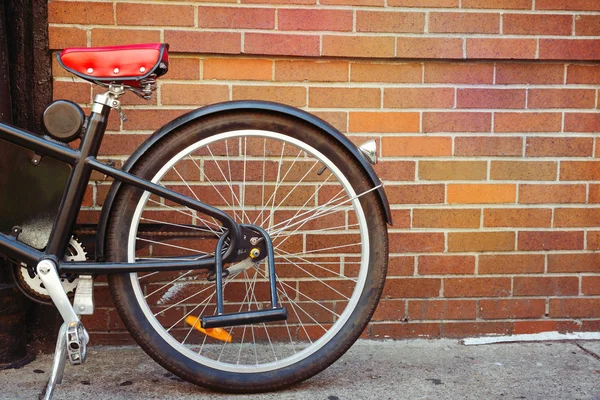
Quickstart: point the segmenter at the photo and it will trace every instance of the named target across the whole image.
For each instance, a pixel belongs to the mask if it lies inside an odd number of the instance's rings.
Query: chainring
[[[18,264],[14,264],[13,271],[14,276],[19,287],[27,297],[37,302],[51,305],[52,301],[40,278],[34,270],[30,271],[29,267]],[[65,257],[65,261],[84,261],[88,258],[84,247],[75,237],[71,237],[67,249]],[[78,283],[78,277],[65,275],[60,277],[62,285],[64,290],[69,296],[73,295]]]

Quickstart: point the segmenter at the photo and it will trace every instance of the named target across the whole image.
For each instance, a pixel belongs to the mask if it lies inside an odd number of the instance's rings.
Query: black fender
[[[362,156],[359,149],[342,133],[325,121],[311,114],[296,108],[277,103],[262,101],[233,101],[229,102],[219,103],[194,110],[179,117],[166,124],[155,132],[138,147],[125,163],[121,169],[128,173],[143,154],[164,137],[176,129],[192,121],[217,113],[241,110],[247,111],[258,110],[265,110],[301,120],[309,123],[328,133],[349,151],[357,159],[372,182],[373,187],[380,186],[376,190],[380,201],[385,213],[387,223],[392,225],[392,217],[389,203],[383,187],[371,164]],[[98,260],[104,260],[105,254],[106,231],[109,216],[121,183],[115,180],[110,188],[101,211],[98,224],[96,240],[96,256]]]

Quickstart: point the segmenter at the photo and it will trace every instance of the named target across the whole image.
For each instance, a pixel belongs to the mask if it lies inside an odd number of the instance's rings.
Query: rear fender
[[[278,113],[288,117],[296,118],[309,123],[326,132],[348,150],[359,162],[371,181],[373,187],[380,186],[376,190],[388,224],[392,225],[392,216],[388,200],[383,187],[372,166],[361,154],[357,147],[344,135],[331,125],[317,117],[304,111],[282,104],[260,101],[235,101],[216,104],[194,110],[177,118],[163,126],[140,145],[122,167],[123,171],[129,172],[144,153],[166,136],[175,130],[188,123],[205,117],[224,112],[237,111],[266,111]],[[101,211],[98,226],[96,240],[96,258],[100,261],[105,259],[106,231],[110,212],[120,187],[121,183],[115,181],[110,188]]]

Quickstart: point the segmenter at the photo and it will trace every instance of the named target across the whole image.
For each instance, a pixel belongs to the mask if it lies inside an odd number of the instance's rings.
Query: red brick
[[[567,83],[576,84],[600,84],[600,65],[588,65],[572,64],[567,66]]]
[[[524,250],[528,251],[533,250],[583,250],[583,244],[584,236],[582,231],[520,231],[518,237],[518,250]]]
[[[573,15],[559,15],[537,14],[510,14],[508,13],[503,15],[503,34],[528,35],[571,35],[572,31]]]
[[[595,227],[600,225],[600,208],[555,208],[554,223],[554,227]]]
[[[600,56],[600,40],[582,40],[560,39],[539,39],[539,59],[585,60],[597,60]]]
[[[501,297],[510,295],[511,287],[511,279],[502,277],[503,278],[446,278],[444,281],[444,296],[452,298],[453,297]]]
[[[394,51],[395,41],[393,37],[369,37],[347,36],[337,36],[323,35],[322,44],[322,56],[329,56],[354,57],[382,58],[381,57],[389,58],[394,56]]]
[[[589,157],[593,155],[593,138],[585,138],[551,137],[528,137],[526,144],[526,155],[529,157]]]
[[[282,103],[298,107],[302,107],[306,105],[306,88],[294,86],[234,86],[232,90],[232,100],[264,100]]]
[[[53,81],[53,99],[65,99],[81,104],[91,104],[91,85],[86,82],[75,82]]]
[[[456,38],[422,38],[404,37],[397,40],[396,57],[401,58],[432,58],[455,59],[463,58],[462,39]]]
[[[596,91],[593,89],[530,89],[528,97],[528,108],[594,108],[595,106]]]
[[[386,192],[391,203],[394,204],[436,204],[444,202],[444,185],[386,185]]]
[[[161,110],[151,109],[147,110],[139,109],[127,110],[128,121],[124,123],[124,127],[129,130],[155,130],[179,116],[187,112],[189,110],[169,110],[165,109]],[[110,139],[106,139],[103,144],[110,141]]]
[[[560,296],[577,295],[579,291],[579,278],[575,277],[515,277],[513,284],[513,296]]]
[[[314,82],[348,82],[348,63],[340,61],[323,61],[283,60],[275,60],[275,81],[296,81],[301,82],[305,81]]]
[[[387,280],[382,296],[382,298],[398,298],[402,299],[407,298],[426,298],[439,297],[439,294],[441,286],[441,279],[437,278],[393,278]]]
[[[462,8],[474,8],[507,9],[523,9],[530,10],[532,7],[532,0],[462,0]]]
[[[346,5],[367,6],[375,6],[384,7],[384,0],[320,0],[319,3],[329,5]]]
[[[536,0],[536,4],[535,6],[536,10],[563,10],[586,11],[596,11],[600,10],[600,5],[594,0]]]
[[[494,13],[437,12],[430,12],[429,19],[428,32],[437,33],[485,33],[492,34],[500,32],[500,14]]]
[[[480,225],[480,210],[476,209],[425,209],[415,208],[413,211],[413,217],[412,228],[478,228]]]
[[[514,161],[492,161],[491,163],[490,176],[492,180],[532,180],[537,181],[552,180],[556,180],[557,176],[557,169],[558,163],[554,161],[540,162]]]
[[[229,100],[229,88],[224,85],[213,85],[167,84],[163,84],[161,90],[161,96],[162,104],[169,105],[206,105]]]
[[[588,203],[592,204],[593,203],[600,203],[600,185],[596,184],[590,184],[589,186]]]
[[[560,299],[550,299],[550,317],[555,318],[559,317],[576,318],[595,318],[600,317],[600,298],[562,298]]]
[[[515,321],[513,325],[513,334],[530,334],[546,332],[557,331],[558,329],[558,322],[556,321],[542,320],[544,321]]]
[[[467,58],[498,59],[531,59],[535,58],[537,44],[535,39],[514,39],[478,38],[468,38],[466,44]]]
[[[203,74],[204,79],[237,80],[255,80],[270,81],[272,76],[273,62],[269,60],[258,59],[244,59],[234,58],[230,59],[210,58],[203,61]]]
[[[384,91],[384,108],[451,108],[454,104],[454,88],[386,88]]]
[[[346,108],[379,108],[381,104],[381,92],[379,88],[315,88],[313,87],[309,89],[309,107],[331,108],[333,107]]]
[[[350,112],[349,119],[349,131],[354,132],[385,133],[414,133],[419,132],[420,117],[418,112]],[[437,140],[431,141],[438,143],[439,151],[447,150],[446,146],[451,146],[451,138],[442,138],[443,140]],[[387,150],[384,150],[384,154],[392,155],[398,153],[392,147]],[[417,145],[418,138],[413,138],[414,140],[408,138],[412,148]],[[384,149],[387,147],[382,143]]]
[[[119,29],[110,29],[96,28],[91,30],[91,42],[92,46],[108,46],[145,43],[160,42],[160,30],[140,30],[117,28]]]
[[[496,84],[562,84],[564,81],[564,72],[565,66],[562,64],[543,64],[521,63],[500,63],[496,65]]]
[[[600,131],[600,115],[596,112],[591,113],[565,113],[564,130],[566,132],[590,132],[592,133]]]
[[[478,274],[520,274],[543,273],[544,271],[545,258],[543,254],[523,254],[483,255],[483,254],[479,256]]]
[[[480,300],[479,305],[479,312],[480,318],[489,320],[496,319],[510,319],[517,318],[521,319],[528,318],[540,318],[544,317],[545,311],[545,299],[499,299],[497,300]]]
[[[250,8],[246,7],[242,8],[232,7],[214,7],[200,6],[198,9],[198,26],[202,28],[255,29],[274,29],[275,25],[275,9],[271,8]]]
[[[455,138],[455,145],[454,156],[522,156],[523,139],[518,137],[484,137],[459,137]]]
[[[582,276],[582,295],[600,295],[600,276]]]
[[[450,156],[452,149],[452,139],[448,137],[386,137],[382,138],[382,154],[384,157],[389,156]]]
[[[377,339],[389,338],[394,339],[402,339],[419,337],[426,338],[435,338],[440,337],[440,322],[436,323],[409,323],[377,324],[373,324],[371,327],[371,337]]]
[[[497,251],[511,251],[515,249],[515,232],[448,232],[448,252],[474,252]]]
[[[401,320],[405,318],[405,300],[386,300],[384,299],[379,302],[376,310],[371,320],[372,322],[381,321],[396,321]]]
[[[382,180],[399,181],[415,181],[415,176],[416,162],[412,161],[380,161],[374,168],[377,174]]]
[[[173,79],[192,80],[196,80],[200,79],[200,60],[197,58],[191,58],[169,57],[169,70],[168,75],[160,79]]]
[[[391,63],[380,64],[372,63],[363,63],[357,62],[351,64],[351,81],[356,82],[380,82],[403,83],[421,83],[422,79],[422,66],[418,63],[401,63],[403,64]]]
[[[447,202],[450,204],[475,204],[498,203],[514,203],[516,199],[516,185],[512,184],[447,184]]]
[[[348,131],[347,121],[348,117],[346,112],[326,112],[328,111],[314,112],[313,110],[312,114],[324,120],[335,127],[335,128],[344,133],[347,133]],[[370,137],[362,141],[371,139]],[[360,144],[361,142],[357,142]]]
[[[408,304],[408,316],[409,320],[467,320],[476,318],[476,300],[411,300]]]
[[[241,37],[240,33],[222,32],[179,31],[171,30],[165,30],[164,35],[164,41],[170,44],[170,51],[175,52],[204,53],[237,54],[241,52]]]
[[[388,277],[399,276],[412,276],[414,272],[414,263],[415,265],[414,257],[410,256],[390,256],[389,258],[387,275]]]
[[[70,2],[56,1],[50,1],[48,4],[48,23],[67,24],[97,25],[114,24],[113,3],[109,2],[92,2],[74,1]]]
[[[487,177],[487,162],[481,161],[419,161],[419,180],[426,180],[485,180]]]
[[[512,328],[512,322],[449,322],[443,324],[443,336],[449,338],[453,337],[458,338],[488,335],[510,335]]]
[[[70,47],[85,47],[87,44],[87,40],[86,31],[78,28],[64,27],[57,27],[51,26],[48,27],[49,43],[49,49],[59,49],[59,50]]]
[[[277,34],[249,33],[244,33],[244,53],[251,54],[281,55],[300,56],[319,56],[319,37],[314,35]]]
[[[586,199],[586,190],[585,185],[570,185],[554,184],[550,185],[546,184],[538,184],[534,185],[526,184],[521,184],[519,187],[519,203],[524,204],[545,204],[568,203],[585,203]]]
[[[447,112],[423,112],[423,132],[489,132],[491,127],[491,113]]]
[[[442,8],[440,7],[449,8],[455,8],[459,6],[459,0],[388,0],[387,2],[388,6],[409,7],[429,7]]]
[[[457,108],[524,108],[525,106],[526,91],[523,89],[481,89],[459,88],[457,91]]]
[[[451,256],[446,255],[442,256],[418,256],[418,273],[421,275],[436,275],[459,274],[473,274],[475,267],[475,257],[471,256]]]
[[[586,248],[589,250],[600,250],[600,232],[598,231],[588,231],[586,240],[587,238]]]
[[[139,147],[145,139],[147,139],[148,135],[132,134],[111,134],[106,137],[101,146],[99,153],[99,155],[109,155],[113,156],[118,155],[129,155],[133,153],[137,147]]]
[[[500,208],[484,209],[484,227],[550,227],[552,218],[552,210],[550,209],[529,208],[525,209],[521,208],[508,208],[504,209]]]
[[[488,64],[442,63],[426,62],[424,65],[424,83],[455,83],[478,84],[489,84],[493,83],[494,68],[493,64]]]
[[[286,31],[351,31],[353,24],[352,10],[305,9],[278,9],[278,29]]]
[[[408,13],[404,12],[380,11],[356,11],[356,32],[379,32],[402,33],[423,33],[425,24],[425,14],[420,12],[412,12]]]
[[[535,113],[529,112],[525,113],[511,112],[496,112],[494,118],[494,131],[497,132],[507,133],[514,132],[559,132],[561,129],[562,121],[562,117],[560,113]]]
[[[567,272],[569,273],[592,272],[596,273],[600,271],[600,253],[592,252],[586,252],[588,253],[558,254],[548,254],[548,272],[555,273]]]
[[[560,168],[560,179],[565,181],[574,180],[600,180],[600,161],[562,161]]]
[[[440,252],[444,250],[444,233],[390,233],[389,235],[390,253],[401,253],[410,252],[419,253]]]
[[[191,6],[150,4],[131,3],[116,3],[116,19],[118,25],[137,25],[160,26],[194,26],[194,8]]]
[[[578,36],[600,36],[600,16],[596,15],[575,15],[575,34]]]

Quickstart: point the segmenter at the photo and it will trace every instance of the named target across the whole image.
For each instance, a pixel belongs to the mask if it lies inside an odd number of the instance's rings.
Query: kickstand
[[[45,400],[51,400],[53,395],[54,390],[57,384],[61,384],[62,380],[67,356],[66,340],[67,324],[66,322],[61,325],[58,335],[52,367],[47,385],[44,389],[39,398]]]

